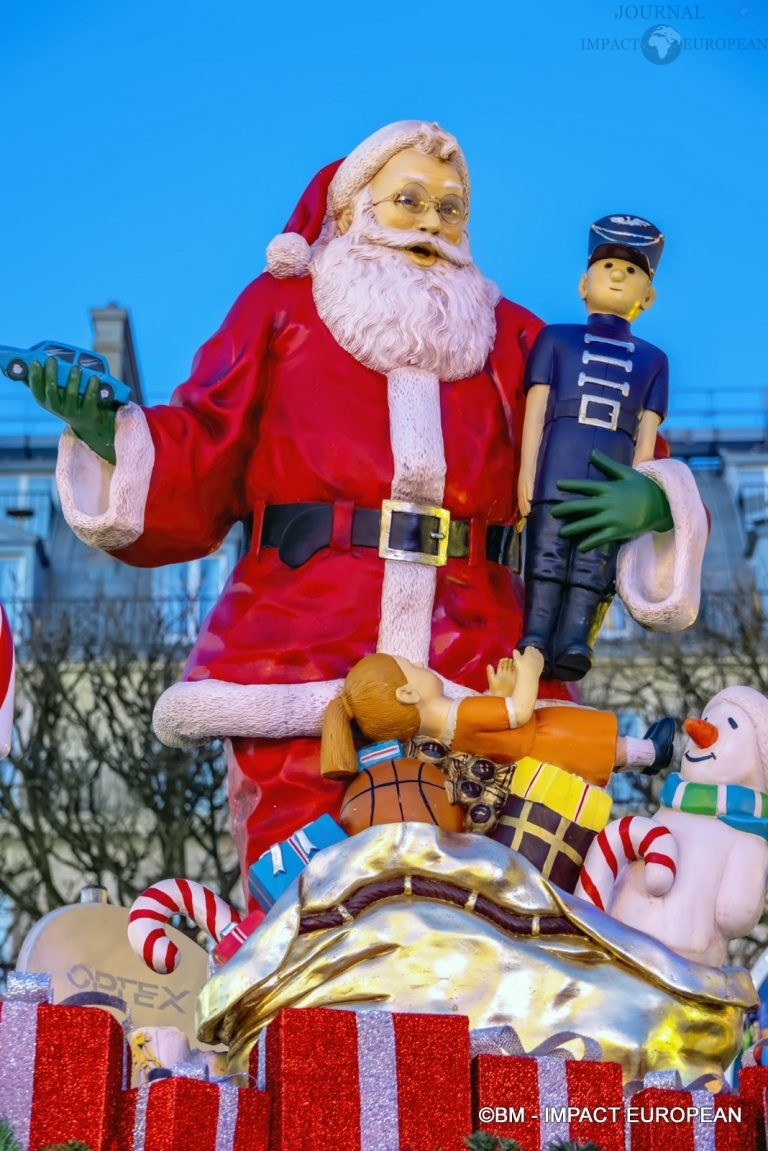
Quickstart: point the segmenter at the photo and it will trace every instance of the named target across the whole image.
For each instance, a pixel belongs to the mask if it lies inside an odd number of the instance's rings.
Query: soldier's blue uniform
[[[653,345],[636,337],[624,317],[595,313],[586,324],[549,325],[540,332],[526,364],[525,390],[539,383],[549,387],[548,403],[537,463],[531,510],[527,523],[525,573],[526,608],[520,650],[530,645],[542,651],[553,674],[564,679],[579,679],[589,667],[589,641],[601,606],[614,592],[618,545],[613,543],[581,554],[574,543],[559,536],[560,523],[550,515],[553,504],[572,497],[557,489],[558,479],[606,479],[589,461],[591,450],[598,449],[617,462],[631,465],[642,412],[651,411],[665,419],[668,402],[668,363],[666,355]],[[664,239],[654,226],[633,217],[610,217],[592,226],[589,261],[613,254],[638,264],[653,275]],[[600,224],[627,220],[653,231],[646,240],[653,248],[651,259],[633,249],[625,237],[626,229],[615,228],[622,238],[608,240]]]

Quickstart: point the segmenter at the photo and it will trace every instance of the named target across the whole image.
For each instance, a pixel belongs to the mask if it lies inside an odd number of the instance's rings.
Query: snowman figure
[[[752,688],[736,685],[717,693],[705,708],[702,719],[687,719],[683,725],[688,738],[683,750],[680,772],[668,775],[661,794],[659,811],[650,819],[634,816],[612,822],[595,840],[587,853],[576,894],[608,912],[611,916],[658,939],[684,958],[718,967],[724,962],[728,940],[747,934],[761,918],[768,881],[768,699]]]

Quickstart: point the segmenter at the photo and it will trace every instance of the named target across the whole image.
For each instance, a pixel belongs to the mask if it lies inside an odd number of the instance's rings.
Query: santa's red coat
[[[376,648],[384,564],[374,548],[349,547],[350,508],[377,508],[391,493],[393,470],[386,377],[363,366],[339,346],[316,312],[309,277],[282,281],[264,273],[243,292],[217,334],[198,352],[190,379],[175,391],[170,405],[145,410],[156,454],[141,537],[115,554],[132,565],[151,566],[190,560],[214,551],[234,522],[254,516],[251,549],[238,563],[187,661],[184,678],[242,683],[285,683],[341,678],[360,657]],[[473,521],[471,557],[451,560],[437,574],[429,664],[447,678],[478,690],[487,688],[485,665],[511,653],[520,634],[522,591],[520,578],[485,558],[485,524],[514,521],[524,398],[522,388],[524,360],[542,323],[527,310],[502,299],[496,309],[497,337],[484,369],[469,379],[440,383],[440,400],[446,467],[444,505],[455,518]],[[236,739],[231,801],[248,824],[248,860],[325,810],[336,811],[342,787],[319,779],[317,740],[264,743]],[[326,500],[335,504],[333,541],[297,570],[285,567],[274,548],[259,546],[264,505]]]

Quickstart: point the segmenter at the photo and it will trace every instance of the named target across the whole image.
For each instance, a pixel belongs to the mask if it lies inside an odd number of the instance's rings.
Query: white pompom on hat
[[[304,276],[308,273],[311,256],[311,246],[319,237],[327,212],[328,192],[331,181],[343,161],[339,160],[320,170],[312,179],[302,195],[282,233],[273,238],[266,250],[267,270],[278,279]]]
[[[405,120],[388,125],[371,135],[342,160],[325,167],[311,180],[282,233],[271,241],[267,249],[267,270],[279,279],[307,275],[311,257],[311,247],[319,237],[326,216],[337,217],[392,156],[405,149],[414,147],[431,152],[453,164],[459,173],[468,200],[469,178],[465,159],[456,139],[436,124],[418,120]]]
[[[717,693],[709,702],[705,711],[719,703],[729,703],[738,707],[748,716],[755,732],[765,786],[768,787],[768,698],[755,689],[747,686],[730,686]]]

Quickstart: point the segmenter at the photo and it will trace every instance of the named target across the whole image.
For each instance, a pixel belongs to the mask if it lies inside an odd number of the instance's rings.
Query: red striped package
[[[7,756],[11,747],[13,723],[15,663],[13,639],[8,619],[4,609],[0,603],[0,761]]]
[[[756,1108],[753,1102],[740,1096],[722,1093],[716,1095],[704,1090],[685,1091],[650,1087],[637,1092],[627,1103],[626,1112],[631,1151],[756,1151]]]
[[[592,1141],[603,1151],[625,1151],[625,1129],[622,1068],[616,1063],[569,1059],[555,1056],[522,1057],[480,1054],[473,1061],[473,1088],[475,1128],[497,1136],[516,1140],[523,1151],[542,1151],[557,1140]]]
[[[396,1146],[420,1151],[466,1151],[464,1137],[472,1131],[469,1030],[466,1017],[372,1011],[364,1012],[319,1008],[283,1009],[260,1037],[251,1057],[251,1074],[256,1077],[259,1088],[268,1090],[273,1102],[271,1151],[298,1151],[299,1147],[320,1151],[379,1151]]]
[[[213,961],[218,966],[228,961],[240,948],[247,939],[263,921],[266,914],[262,908],[257,908],[238,923],[233,923],[231,927],[225,930],[219,942],[212,952]]]
[[[269,1101],[266,1095],[252,1087],[241,1088],[229,1083],[205,1082],[203,1069],[177,1064],[172,1075],[126,1092],[122,1102],[120,1121],[120,1151],[269,1151]]]

